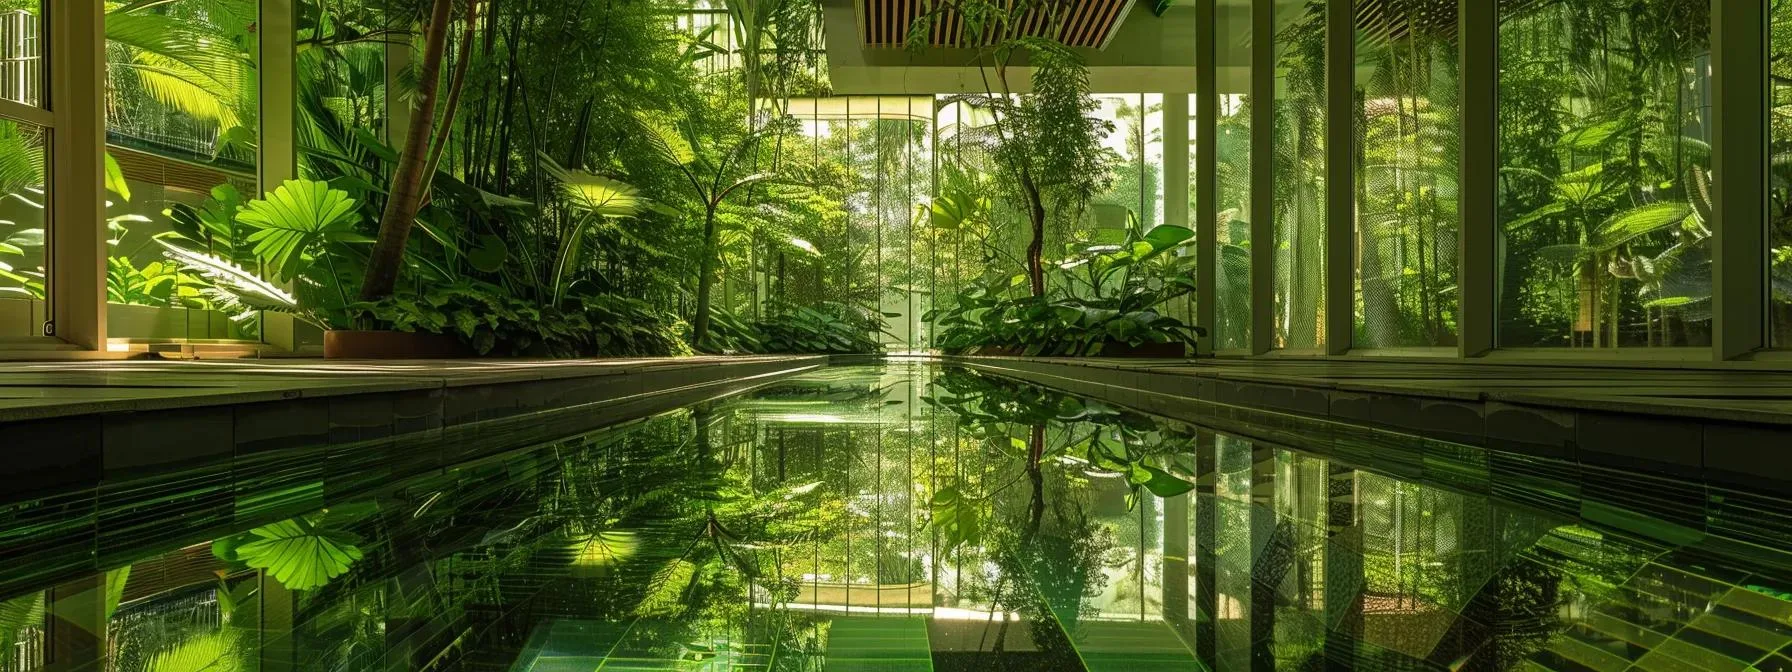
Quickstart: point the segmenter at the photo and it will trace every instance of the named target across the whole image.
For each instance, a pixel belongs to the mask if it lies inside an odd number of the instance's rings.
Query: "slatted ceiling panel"
[[[1002,32],[984,36],[982,43],[986,46],[1008,38],[1030,36],[1049,36],[1074,47],[1102,48],[1134,0],[1064,0],[1057,8],[1057,21],[1042,7],[1034,7],[1020,16]],[[932,3],[927,0],[857,0],[862,43],[872,47],[904,47],[910,26]],[[947,12],[932,23],[929,29],[929,45],[937,47],[959,47],[972,46],[963,17],[956,12]],[[1012,7],[1015,0],[1009,0],[1008,6]]]

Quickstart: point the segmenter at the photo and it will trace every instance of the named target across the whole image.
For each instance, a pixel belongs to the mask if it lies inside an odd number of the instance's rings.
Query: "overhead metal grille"
[[[1121,24],[1134,0],[1067,0],[1040,4],[1021,14],[1017,20],[999,30],[991,30],[979,40],[966,26],[962,15],[948,9],[929,23],[927,45],[934,47],[962,47],[991,45],[1006,39],[1035,36],[1051,37],[1072,47],[1103,48],[1110,36]],[[862,43],[871,47],[901,47],[906,44],[912,24],[933,6],[928,0],[856,0]],[[1006,0],[1007,6],[1013,7],[1016,0]]]

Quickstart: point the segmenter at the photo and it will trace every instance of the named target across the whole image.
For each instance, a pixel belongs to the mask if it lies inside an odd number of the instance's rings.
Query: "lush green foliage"
[[[1033,355],[1098,355],[1118,344],[1138,347],[1147,344],[1184,344],[1191,347],[1204,332],[1160,311],[1164,305],[1195,290],[1189,259],[1173,253],[1192,243],[1193,233],[1185,228],[1165,225],[1141,232],[1135,223],[1118,245],[1091,245],[1073,259],[1056,265],[1048,275],[1049,292],[1040,298],[1020,291],[1027,278],[993,273],[923,319],[934,320],[944,329],[938,345],[947,352],[981,351]]]
[[[681,354],[688,353],[680,332],[681,323],[638,300],[598,294],[573,297],[556,307],[543,307],[507,294],[501,287],[468,280],[457,284],[427,289],[419,296],[401,295],[370,303],[350,306],[399,331],[455,334],[481,355],[574,357],[599,355],[626,356]]]

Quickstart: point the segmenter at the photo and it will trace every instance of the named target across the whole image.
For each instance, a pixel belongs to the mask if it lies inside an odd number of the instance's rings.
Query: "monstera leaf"
[[[238,216],[239,221],[257,229],[248,236],[256,255],[271,266],[281,280],[290,280],[301,272],[305,256],[316,246],[326,241],[369,242],[368,238],[355,232],[352,215],[357,205],[346,192],[330,188],[324,181],[290,180],[261,199],[249,202]]]
[[[250,533],[253,539],[234,548],[235,557],[249,566],[264,570],[289,589],[308,590],[323,586],[346,571],[364,555],[357,546],[358,538],[346,531],[320,527],[300,517],[253,529]]]

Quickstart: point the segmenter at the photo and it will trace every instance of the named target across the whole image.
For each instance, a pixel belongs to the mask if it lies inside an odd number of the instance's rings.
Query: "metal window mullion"
[[[400,148],[408,134],[410,123],[412,97],[401,93],[401,82],[413,59],[413,42],[410,31],[416,26],[412,17],[395,18],[391,16],[393,2],[388,2],[386,21],[389,29],[396,30],[402,28],[405,32],[402,40],[389,35],[384,42],[385,117],[385,141],[395,148]]]
[[[98,2],[59,2],[48,7],[50,40],[49,69],[52,124],[47,162],[50,176],[47,203],[50,322],[44,332],[87,350],[104,350],[106,327],[105,293],[104,150],[104,6]]]
[[[1355,50],[1355,0],[1328,0],[1325,30],[1326,131],[1325,264],[1325,320],[1324,351],[1332,355],[1345,354],[1351,347],[1354,328],[1355,282],[1355,138],[1356,124],[1354,80]]]
[[[1250,159],[1251,243],[1250,295],[1252,335],[1250,349],[1252,354],[1259,355],[1269,352],[1274,344],[1275,213],[1273,169],[1275,161],[1275,33],[1274,0],[1254,0],[1251,11],[1251,155]]]
[[[1162,102],[1163,134],[1163,166],[1164,212],[1163,224],[1191,228],[1188,200],[1190,160],[1188,131],[1189,95],[1165,93]],[[1199,256],[1199,239],[1197,233],[1195,281],[1198,287],[1206,285]],[[1207,350],[1207,341],[1200,340],[1198,346]],[[1190,315],[1191,322],[1200,324],[1200,318]],[[1195,300],[1197,311],[1201,302],[1197,296]],[[1155,192],[1148,197],[1155,199]]]
[[[1459,210],[1461,219],[1458,246],[1458,355],[1465,358],[1483,355],[1495,348],[1497,316],[1497,264],[1498,68],[1498,11],[1496,3],[1473,0],[1459,0],[1460,99]]]
[[[1767,347],[1767,239],[1768,92],[1766,67],[1768,56],[1768,12],[1765,1],[1712,0],[1711,35],[1713,109],[1712,120],[1713,154],[1713,357],[1717,360],[1732,359]]]
[[[1198,354],[1211,354],[1221,335],[1217,331],[1218,226],[1217,139],[1219,100],[1217,69],[1217,0],[1197,0],[1195,6],[1196,36],[1196,111],[1194,186],[1197,267],[1196,324],[1211,330],[1209,337],[1198,341]],[[1166,129],[1171,118],[1177,119],[1176,125],[1187,128],[1187,113],[1175,118],[1171,116],[1166,97]],[[1166,196],[1167,206],[1186,207],[1187,199],[1172,201]],[[1175,146],[1166,139],[1166,151]],[[1188,97],[1178,94],[1184,106]]]
[[[262,192],[266,192],[295,177],[297,169],[296,146],[296,0],[261,0],[259,7],[259,55],[258,64],[259,86],[259,112],[258,173]]]

